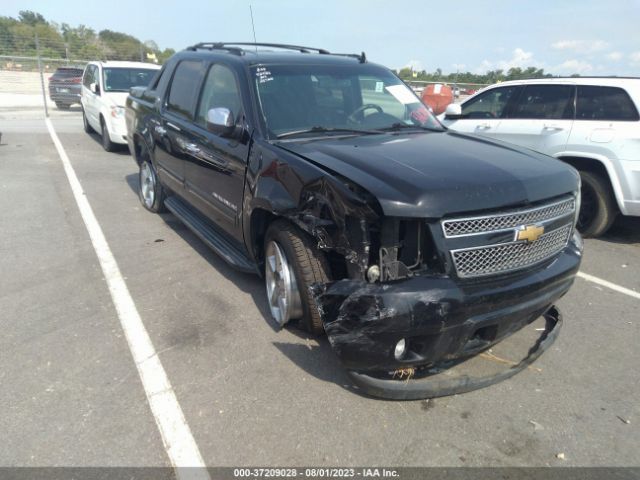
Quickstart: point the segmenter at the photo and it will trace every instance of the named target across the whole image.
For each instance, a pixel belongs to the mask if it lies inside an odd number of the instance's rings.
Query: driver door
[[[490,89],[470,99],[461,105],[462,111],[462,115],[456,119],[450,119],[445,116],[442,123],[450,129],[461,132],[481,135],[495,138],[500,124],[519,93],[522,87],[518,86],[507,86]]]

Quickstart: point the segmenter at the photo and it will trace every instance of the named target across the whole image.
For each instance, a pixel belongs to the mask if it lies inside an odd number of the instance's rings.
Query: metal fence
[[[129,39],[125,42],[108,43],[101,41],[95,33],[91,33],[91,38],[80,41],[76,38],[65,39],[49,27],[40,31],[34,26],[28,33],[4,32],[0,29],[0,110],[42,110],[47,117],[52,110],[66,110],[78,102],[72,102],[71,92],[80,91],[80,77],[52,77],[59,68],[75,68],[82,71],[88,62],[94,60],[123,60],[159,63],[158,53],[155,49]],[[30,30],[26,26],[22,29]]]

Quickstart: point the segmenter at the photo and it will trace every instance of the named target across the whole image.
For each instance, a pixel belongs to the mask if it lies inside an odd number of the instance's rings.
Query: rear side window
[[[576,120],[624,121],[639,121],[638,111],[626,91],[621,88],[612,87],[590,86],[578,86],[578,92],[576,110]]]
[[[574,93],[574,86],[568,85],[526,85],[510,118],[531,119],[573,119]]]
[[[479,95],[475,98],[465,103],[462,108],[462,118],[474,119],[493,118],[503,118],[506,112],[506,108],[510,101],[514,98],[516,93],[520,87],[514,86],[509,87],[501,87],[492,89]]]
[[[69,78],[82,76],[83,72],[83,70],[82,69],[72,68],[59,68],[54,72],[54,76],[62,78]]]
[[[203,64],[199,61],[187,61],[180,62],[175,71],[170,89],[167,105],[168,110],[186,118],[192,118],[198,94],[199,87],[203,74]]]

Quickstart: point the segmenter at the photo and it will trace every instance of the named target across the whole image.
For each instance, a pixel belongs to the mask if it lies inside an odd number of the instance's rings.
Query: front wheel
[[[581,208],[578,217],[577,227],[584,238],[597,237],[605,233],[611,226],[617,214],[617,210],[613,196],[607,180],[600,175],[586,171],[580,171],[581,181],[582,185],[581,190]]]
[[[148,160],[144,160],[140,163],[139,174],[139,197],[142,204],[146,209],[154,213],[159,213],[164,211],[164,202],[165,194],[164,189],[158,180],[155,170],[152,165]]]
[[[83,127],[85,132],[89,134],[93,133],[95,131],[94,130],[89,123],[85,113],[84,108],[82,109]]]
[[[292,320],[299,320],[300,326],[311,333],[317,335],[324,334],[324,329],[317,304],[309,289],[314,283],[327,283],[330,278],[329,268],[325,257],[309,236],[287,221],[279,220],[269,226],[265,240],[265,281],[268,301],[272,317],[281,326]]]
[[[101,137],[103,149],[108,152],[113,152],[116,148],[116,144],[111,141],[109,133],[108,128],[103,118],[101,118]]]

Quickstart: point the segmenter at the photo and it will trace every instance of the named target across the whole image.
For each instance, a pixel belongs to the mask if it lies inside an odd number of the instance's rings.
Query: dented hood
[[[391,216],[439,218],[447,214],[497,208],[533,202],[574,191],[577,187],[577,173],[570,167],[550,157],[504,143],[447,131],[437,132],[387,134],[278,142],[278,146],[345,177],[363,187],[376,196],[385,214]]]

